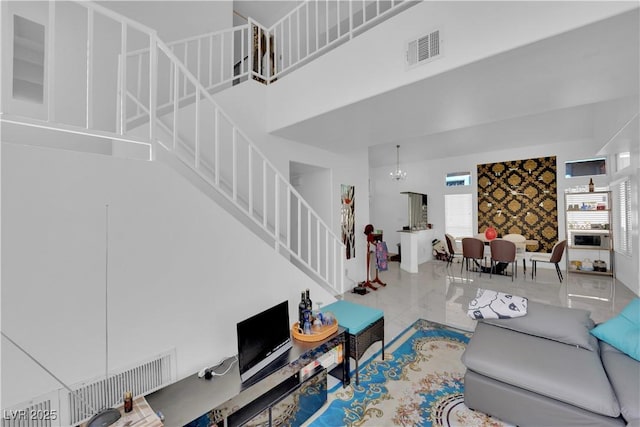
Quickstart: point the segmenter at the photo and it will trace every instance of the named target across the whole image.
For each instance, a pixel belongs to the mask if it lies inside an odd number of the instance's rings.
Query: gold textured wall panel
[[[558,239],[556,157],[547,157],[477,165],[478,213],[478,232],[482,233],[489,227],[496,228],[499,237],[512,233],[524,235],[528,239],[537,240],[540,245],[527,247],[528,251],[549,252]]]

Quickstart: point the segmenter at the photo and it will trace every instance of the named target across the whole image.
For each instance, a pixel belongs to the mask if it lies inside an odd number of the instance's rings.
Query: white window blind
[[[473,236],[473,217],[472,194],[449,194],[445,196],[445,233],[449,234],[455,237],[468,236]]]
[[[632,252],[631,243],[631,223],[632,223],[630,202],[631,194],[631,184],[629,179],[619,182],[616,193],[618,213],[614,211],[614,227],[615,232],[614,245],[616,252],[626,255],[631,256]]]

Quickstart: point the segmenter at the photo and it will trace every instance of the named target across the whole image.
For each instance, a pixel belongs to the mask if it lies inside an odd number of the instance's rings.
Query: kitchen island
[[[412,273],[417,273],[419,265],[429,260],[433,259],[432,250],[432,242],[435,234],[433,229],[421,229],[417,230],[399,230],[402,254],[400,268],[405,271]]]

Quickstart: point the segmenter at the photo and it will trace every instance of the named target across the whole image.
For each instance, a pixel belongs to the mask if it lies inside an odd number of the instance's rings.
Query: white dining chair
[[[532,280],[536,275],[537,263],[540,262],[550,263],[554,264],[559,279],[562,284],[563,276],[559,264],[561,260],[566,247],[567,241],[563,240],[558,242],[554,245],[550,254],[542,253],[538,254],[534,254],[530,259],[532,263]]]
[[[525,257],[526,253],[526,239],[523,235],[517,234],[507,234],[507,235],[503,236],[503,239],[513,242],[516,246],[516,257],[519,262],[520,258],[522,260],[523,268],[526,275],[526,261]],[[517,270],[517,263],[516,268]]]
[[[458,246],[454,237],[449,234],[445,234],[445,237],[447,244],[448,253],[447,266],[453,262],[454,258],[459,257],[457,258],[462,258],[462,250]]]

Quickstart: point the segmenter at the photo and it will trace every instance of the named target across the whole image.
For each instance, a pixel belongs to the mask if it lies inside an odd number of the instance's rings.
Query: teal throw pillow
[[[628,355],[636,360],[640,361],[640,298],[634,298],[622,311],[619,315],[597,326],[591,330],[591,334],[614,347],[620,351]]]

